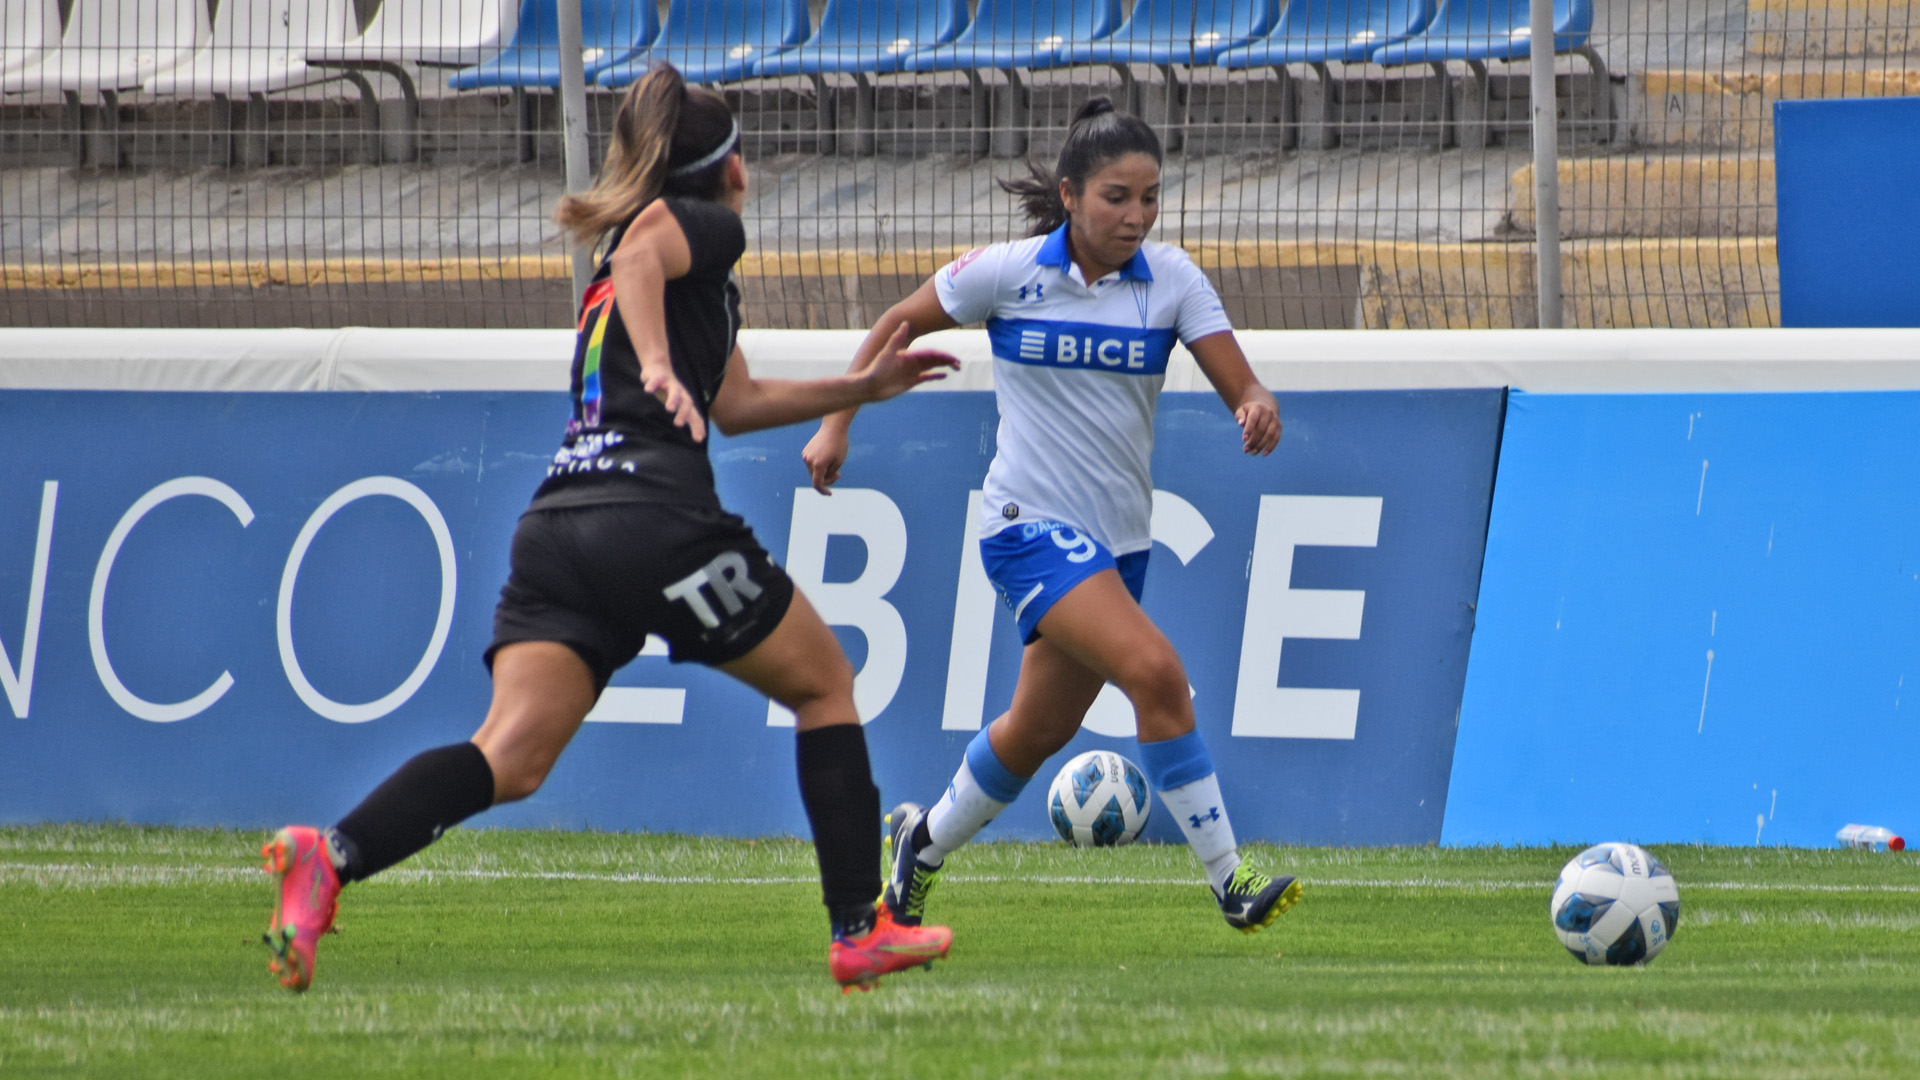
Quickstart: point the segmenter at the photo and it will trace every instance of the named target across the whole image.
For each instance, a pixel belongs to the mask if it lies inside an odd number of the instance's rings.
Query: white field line
[[[379,880],[432,882],[441,880],[506,881],[555,881],[663,885],[777,885],[817,883],[815,876],[670,875],[645,873],[461,869],[424,869],[400,867],[381,873]],[[39,881],[72,884],[156,884],[265,879],[258,868],[207,866],[126,866],[0,862],[0,884]],[[1429,889],[1463,891],[1550,891],[1552,882],[1529,880],[1480,880],[1420,877],[1399,879],[1325,878],[1305,876],[1308,886],[1371,889]],[[1682,889],[1739,892],[1920,894],[1920,884],[1781,884],[1776,882],[1686,881]],[[1069,875],[955,874],[945,879],[958,883],[995,883],[1198,887],[1203,880],[1123,876]]]

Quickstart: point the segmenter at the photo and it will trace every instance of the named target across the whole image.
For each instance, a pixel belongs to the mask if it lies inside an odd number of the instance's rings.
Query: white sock
[[[946,855],[966,843],[999,814],[1008,804],[993,798],[982,789],[967,763],[963,761],[947,791],[929,813],[927,821],[931,844],[916,851],[916,857],[924,866],[935,867],[941,866]]]
[[[1215,893],[1221,895],[1241,861],[1232,828],[1224,807],[1216,774],[1211,772],[1200,779],[1159,793],[1164,804],[1174,817],[1196,857],[1202,862]]]

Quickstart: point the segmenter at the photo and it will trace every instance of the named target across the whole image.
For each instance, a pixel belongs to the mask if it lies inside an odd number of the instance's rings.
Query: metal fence
[[[589,157],[602,154],[622,82],[664,55],[724,92],[740,117],[753,177],[741,278],[752,326],[863,327],[957,251],[1024,232],[1015,204],[992,182],[1056,154],[1069,115],[1091,94],[1106,94],[1155,123],[1169,147],[1158,239],[1184,245],[1214,279],[1238,325],[1249,328],[1533,326],[1539,317],[1529,13],[1525,0],[924,0],[639,0],[585,0],[582,23]],[[500,0],[0,0],[0,324],[23,326],[563,326],[571,320],[570,258],[548,215],[566,185],[553,6]],[[1781,98],[1907,94],[1920,89],[1916,19],[1905,0],[1560,0],[1555,9],[1558,225],[1565,326],[1748,326],[1779,321],[1770,106]]]

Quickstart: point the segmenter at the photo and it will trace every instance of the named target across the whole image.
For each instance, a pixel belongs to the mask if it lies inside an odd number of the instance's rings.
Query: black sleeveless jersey
[[[571,376],[572,412],[565,437],[532,501],[531,509],[637,502],[719,506],[705,445],[679,426],[657,398],[643,390],[638,359],[616,304],[610,277],[612,257],[632,220],[617,228],[583,300]],[[666,282],[664,304],[668,348],[675,375],[692,396],[703,419],[720,387],[739,330],[739,292],[730,275],[745,248],[744,224],[729,207],[706,199],[667,197],[663,200],[683,230],[693,259],[687,275]]]

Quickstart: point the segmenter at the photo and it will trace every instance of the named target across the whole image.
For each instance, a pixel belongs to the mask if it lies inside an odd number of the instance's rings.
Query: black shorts
[[[667,641],[673,661],[720,665],[745,655],[772,633],[790,606],[795,587],[740,518],[717,508],[621,503],[527,511],[518,523],[511,545],[510,572],[495,613],[493,639],[484,656],[490,669],[499,648],[520,641],[555,641],[573,648],[593,671],[597,691],[642,649],[649,633]]]

